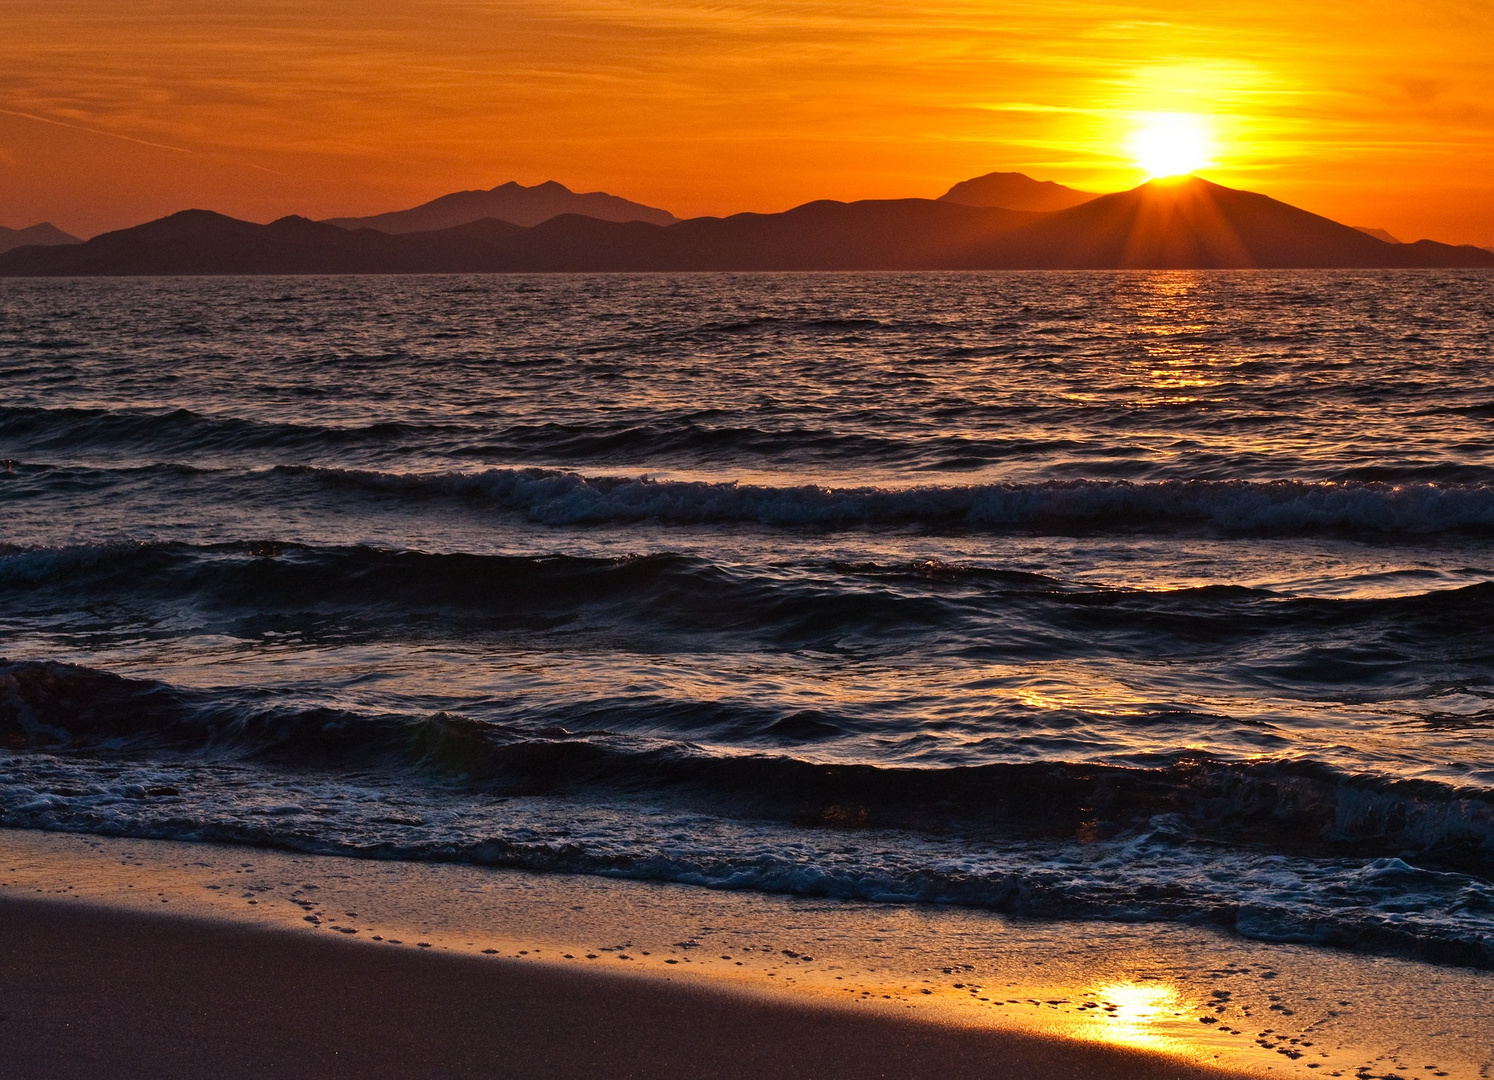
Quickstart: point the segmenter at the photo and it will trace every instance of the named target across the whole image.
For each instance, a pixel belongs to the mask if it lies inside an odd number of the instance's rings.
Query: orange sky
[[[1385,227],[1402,237],[1494,244],[1494,4],[1487,0],[1218,0],[1059,3],[1054,0],[758,0],[358,0],[0,0],[0,225],[23,226],[45,219],[84,236],[195,205],[261,221],[294,211],[317,217],[393,210],[456,189],[557,179],[579,190],[602,189],[688,214],[781,209],[812,198],[936,196],[956,180],[1002,168],[1098,190],[1120,190],[1144,179],[1126,153],[1138,112],[1185,111],[1212,116],[1221,146],[1210,179],[1261,191],[1353,224]]]

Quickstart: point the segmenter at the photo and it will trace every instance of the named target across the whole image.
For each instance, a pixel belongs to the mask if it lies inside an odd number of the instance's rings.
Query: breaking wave
[[[1200,753],[1161,754],[1146,768],[1040,762],[945,768],[911,768],[818,762],[779,752],[716,755],[688,743],[550,725],[489,723],[454,714],[415,715],[299,708],[260,696],[223,695],[48,661],[0,663],[0,733],[12,767],[0,785],[0,824],[180,839],[216,840],[385,858],[466,862],[882,901],[954,903],[1047,917],[1173,919],[1218,924],[1266,940],[1303,941],[1494,968],[1494,937],[1486,933],[1494,892],[1486,880],[1494,869],[1494,792],[1455,789],[1443,784],[1356,776],[1301,761],[1231,761]],[[562,837],[490,810],[470,821],[450,808],[476,799],[598,804],[640,798],[687,816],[707,811],[724,823],[695,839],[677,827],[667,842],[568,824]],[[245,767],[324,775],[323,792],[351,782],[365,792],[345,812],[317,817],[300,804],[262,805],[256,789],[273,786]],[[782,827],[795,830],[791,845],[768,837]]]
[[[1227,481],[1061,481],[901,488],[793,486],[663,480],[640,477],[588,477],[569,472],[497,469],[471,473],[412,474],[291,466],[283,470],[305,474],[326,485],[396,492],[411,497],[455,497],[479,500],[549,525],[593,525],[655,521],[683,524],[736,524],[846,528],[917,526],[977,529],[1100,529],[1119,527],[1155,531],[1201,526],[1227,533],[1287,534],[1324,531],[1424,534],[1449,530],[1494,530],[1494,486],[1485,485]]]

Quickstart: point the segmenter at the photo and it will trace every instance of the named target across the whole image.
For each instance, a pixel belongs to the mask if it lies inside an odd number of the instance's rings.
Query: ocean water
[[[1248,936],[1494,967],[1494,278],[1480,272],[1186,272],[64,280],[0,284],[0,825],[144,837],[201,839],[391,859],[460,861],[864,900],[965,905],[1036,918],[1194,921]]]

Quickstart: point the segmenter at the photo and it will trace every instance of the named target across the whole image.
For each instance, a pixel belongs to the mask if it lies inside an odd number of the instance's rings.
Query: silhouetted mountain
[[[1387,243],[1398,244],[1402,242],[1383,228],[1376,228],[1361,226],[1352,226],[1358,231]]]
[[[1391,245],[1346,226],[1259,194],[1227,188],[1198,178],[1156,180],[1126,192],[1103,196],[1067,210],[1046,215],[1003,238],[1001,252],[992,252],[989,265],[1040,268],[1369,268],[1478,266],[1493,265],[1480,249],[1421,241],[1415,244]]]
[[[268,225],[252,224],[205,210],[188,210],[136,227],[103,234],[71,247],[20,249],[0,256],[0,274],[19,264],[22,273],[77,275],[156,274],[337,273],[398,269],[397,240],[389,235],[367,230],[351,232],[298,217],[287,217]]]
[[[45,222],[22,229],[13,229],[0,226],[0,254],[19,247],[30,245],[38,245],[49,246],[81,243],[80,239],[65,232],[49,223]]]
[[[489,219],[439,231],[394,235],[366,229],[352,231],[295,216],[259,226],[204,211],[189,211],[70,247],[22,249],[0,256],[2,275],[782,270],[1330,268],[1494,267],[1494,253],[1430,242],[1395,245],[1266,197],[1191,179],[1158,182],[1047,214],[916,199],[846,203],[820,201],[780,213],[692,219],[668,227],[564,215],[529,228]]]
[[[943,265],[954,251],[999,235],[1028,215],[919,200],[889,202],[813,202],[781,214],[692,219],[666,228],[642,222],[615,223],[569,214],[526,228],[490,218],[439,231],[397,235],[366,229],[350,230],[293,216],[260,226],[202,210],[184,211],[141,226],[102,235],[74,248],[30,249],[0,256],[0,275],[555,271],[888,268]]]
[[[659,226],[672,224],[679,219],[667,211],[643,205],[604,192],[574,193],[558,182],[550,181],[530,187],[509,182],[489,190],[464,191],[446,195],[411,209],[366,217],[329,219],[327,223],[347,229],[369,228],[392,234],[435,231],[489,218],[524,226],[532,226],[564,214],[576,214],[613,222],[645,221]]]
[[[977,207],[999,207],[1013,210],[1049,212],[1065,209],[1094,199],[1097,195],[1067,187],[1051,181],[1037,181],[1019,172],[994,172],[955,184],[939,200]]]

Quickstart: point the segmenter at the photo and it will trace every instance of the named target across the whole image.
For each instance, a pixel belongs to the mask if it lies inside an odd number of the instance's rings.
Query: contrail
[[[57,120],[11,109],[0,108],[0,114],[12,116],[101,136],[184,154],[194,154],[195,152],[189,149],[149,141],[129,136]]]

